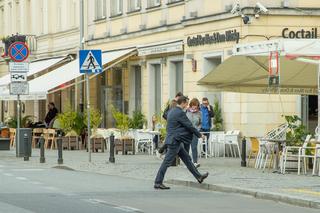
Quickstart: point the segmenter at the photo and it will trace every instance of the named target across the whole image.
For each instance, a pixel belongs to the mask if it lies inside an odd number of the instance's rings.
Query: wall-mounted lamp
[[[193,59],[192,60],[192,71],[195,72],[197,71],[197,60]]]

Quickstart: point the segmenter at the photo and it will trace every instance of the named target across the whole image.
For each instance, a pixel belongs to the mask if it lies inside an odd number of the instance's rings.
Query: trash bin
[[[17,141],[17,136],[16,139],[16,156],[19,157],[24,157],[25,149],[24,135],[27,134],[28,147],[28,151],[29,157],[31,157],[32,145],[32,129],[30,128],[20,128],[19,139],[19,141]]]
[[[0,150],[10,150],[10,138],[0,138]]]

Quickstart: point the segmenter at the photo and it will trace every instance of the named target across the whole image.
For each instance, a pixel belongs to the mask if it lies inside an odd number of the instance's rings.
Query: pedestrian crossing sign
[[[101,50],[80,50],[79,55],[79,61],[80,69],[80,73],[100,73],[103,71],[102,66],[102,54]]]

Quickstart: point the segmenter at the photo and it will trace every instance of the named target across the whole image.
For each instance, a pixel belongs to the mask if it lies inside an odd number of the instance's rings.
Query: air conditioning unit
[[[121,35],[122,34],[126,34],[127,32],[127,28],[123,28],[121,29],[120,30]]]
[[[288,8],[289,6],[289,0],[284,0],[281,2],[281,6],[284,8]]]
[[[146,25],[144,23],[143,25],[139,25],[139,29],[141,30],[145,30],[146,29]]]
[[[186,20],[186,16],[182,16],[182,21]]]
[[[228,4],[230,5],[225,5],[225,10],[226,12],[230,12],[232,10],[233,6],[232,4]]]
[[[189,14],[191,18],[196,18],[197,16],[197,11],[193,11],[195,12],[190,12],[190,14]]]
[[[160,20],[160,26],[163,26],[167,24],[167,20]]]

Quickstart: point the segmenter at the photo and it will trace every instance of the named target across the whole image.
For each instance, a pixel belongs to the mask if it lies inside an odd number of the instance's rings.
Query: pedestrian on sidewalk
[[[160,167],[155,180],[154,189],[170,189],[170,187],[165,186],[163,183],[164,177],[167,170],[171,165],[177,155],[179,156],[189,170],[197,180],[200,183],[202,183],[204,179],[208,177],[209,173],[200,174],[200,173],[194,165],[191,160],[191,158],[185,149],[183,143],[191,143],[194,134],[199,138],[204,136],[195,128],[193,126],[189,119],[188,119],[184,110],[188,107],[188,98],[182,95],[177,101],[177,107],[171,109],[168,115],[167,124],[167,136],[165,142],[167,144],[168,148],[166,155]]]
[[[187,116],[193,125],[193,127],[200,131],[201,127],[201,120],[200,103],[198,99],[197,98],[193,98],[190,102],[189,107],[187,111]],[[198,162],[198,138],[194,133],[191,144],[192,157],[193,161],[193,162],[196,168],[197,168],[201,165]],[[188,153],[189,153],[190,148],[190,144],[185,144],[185,148]]]
[[[200,107],[200,109],[202,117],[201,122],[202,120],[200,132],[204,133],[205,137],[206,135],[207,143],[208,143],[209,135],[210,135],[209,133],[212,126],[212,118],[214,117],[213,106],[209,104],[208,98],[207,97],[203,97],[202,99],[202,103]],[[206,152],[205,147],[204,145],[203,147],[203,151]],[[208,148],[208,144],[207,145]]]
[[[165,109],[162,117],[166,120],[167,120],[167,118],[169,111],[173,108],[177,106],[177,102],[178,98],[183,96],[182,92],[178,92],[173,100],[169,103]],[[162,154],[167,150],[167,146],[165,143],[158,151],[158,153]]]

